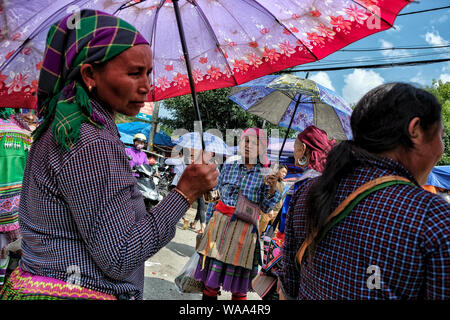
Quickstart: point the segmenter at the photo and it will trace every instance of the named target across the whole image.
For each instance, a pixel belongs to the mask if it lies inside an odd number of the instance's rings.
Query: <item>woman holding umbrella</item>
[[[264,131],[257,128],[249,128],[241,135],[240,149],[242,160],[224,164],[220,174],[218,188],[220,192],[220,201],[216,204],[214,214],[210,219],[202,239],[197,250],[201,256],[194,277],[204,283],[203,300],[216,299],[221,286],[224,291],[231,291],[233,300],[244,300],[251,287],[251,279],[256,275],[260,258],[260,251],[257,230],[257,218],[252,220],[241,215],[246,207],[259,216],[259,210],[266,213],[272,210],[275,204],[280,201],[281,194],[276,190],[277,179],[275,175],[264,177],[261,170],[263,166],[268,164],[266,153],[267,145],[267,138]]]
[[[150,212],[146,211],[143,199],[138,189],[114,120],[116,113],[135,116],[143,105],[150,88],[148,76],[152,69],[151,51],[147,42],[134,27],[117,17],[95,10],[81,10],[78,28],[70,28],[68,22],[69,16],[52,26],[47,36],[47,47],[38,85],[38,110],[43,122],[36,131],[25,169],[19,212],[19,220],[23,237],[22,244],[23,255],[19,266],[11,275],[0,293],[0,298],[24,300],[93,299],[143,299],[144,262],[170,241],[174,236],[177,222],[196,199],[216,185],[218,175],[215,165],[194,164],[187,167],[174,190]]]

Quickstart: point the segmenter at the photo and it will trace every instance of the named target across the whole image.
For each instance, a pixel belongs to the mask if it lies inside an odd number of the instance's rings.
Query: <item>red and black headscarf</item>
[[[315,170],[322,173],[325,167],[326,159],[327,154],[336,143],[334,139],[330,141],[326,132],[314,126],[309,126],[296,137],[301,141],[311,150],[311,156],[309,162],[308,167]]]

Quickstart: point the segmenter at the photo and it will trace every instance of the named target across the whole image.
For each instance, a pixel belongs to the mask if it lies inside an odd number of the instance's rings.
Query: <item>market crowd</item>
[[[137,185],[130,158],[137,155],[142,141],[135,139],[134,149],[125,150],[114,121],[116,113],[136,117],[150,89],[149,76],[152,70],[152,54],[148,43],[134,27],[117,17],[91,10],[82,10],[80,18],[84,34],[67,27],[67,17],[51,27],[37,91],[39,126],[31,129],[24,119],[4,110],[0,124],[0,201],[5,204],[0,212],[0,298],[23,300],[95,299],[110,300],[143,299],[145,261],[173,240],[178,222],[196,201],[199,208],[199,240],[196,246],[197,261],[191,277],[201,285],[203,300],[216,300],[221,290],[232,292],[232,300],[245,300],[248,292],[254,290],[264,299],[450,299],[450,203],[421,187],[444,152],[441,104],[429,92],[405,83],[387,83],[370,90],[358,102],[351,116],[352,140],[335,141],[319,128],[311,126],[298,134],[294,147],[294,164],[303,171],[301,177],[287,191],[283,182],[289,168],[281,165],[267,174],[270,164],[267,156],[268,138],[261,128],[246,128],[240,138],[238,157],[218,167],[207,153],[196,152],[196,159],[179,170],[167,196],[149,212]],[[216,193],[216,199],[204,198],[211,191]],[[79,49],[75,54],[67,54],[75,45]],[[92,16],[96,18],[96,24],[87,23]]]

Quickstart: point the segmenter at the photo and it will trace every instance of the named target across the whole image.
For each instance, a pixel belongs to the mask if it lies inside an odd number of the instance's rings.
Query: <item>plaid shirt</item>
[[[135,292],[136,299],[142,299],[144,280],[144,262],[169,242],[175,235],[177,221],[183,216],[189,206],[182,196],[173,191],[155,208],[150,212],[146,211],[143,199],[138,189],[112,116],[93,101],[93,108],[107,121],[103,130],[87,123],[82,124],[80,138],[69,152],[60,152],[49,130],[32,145],[25,172],[19,212],[19,221],[23,234],[21,268],[25,271],[66,281],[75,279],[78,271],[81,277],[79,285],[102,292],[117,295],[124,293]]]
[[[280,277],[282,289],[287,296],[302,299],[450,299],[450,205],[440,197],[417,187],[406,185],[395,185],[379,190],[362,200],[349,215],[327,233],[325,237],[319,244],[312,261],[305,257],[299,272],[295,264],[295,255],[305,237],[305,199],[312,182],[306,182],[296,193],[291,201],[286,224],[285,242],[283,248],[283,269]],[[358,187],[374,178],[393,174],[403,176],[415,182],[411,174],[397,162],[385,158],[378,161],[372,161],[370,165],[357,167],[340,182],[333,209]]]
[[[220,173],[217,188],[219,188],[221,201],[226,205],[234,207],[236,206],[238,196],[240,191],[246,198],[254,203],[258,203],[262,212],[266,213],[270,212],[275,205],[281,200],[281,194],[277,189],[272,197],[267,197],[270,187],[264,184],[264,177],[261,172],[261,165],[257,164],[248,171],[247,172],[245,165],[239,162],[227,163],[224,164]],[[208,222],[214,211],[215,205],[210,203],[207,208],[206,219]]]

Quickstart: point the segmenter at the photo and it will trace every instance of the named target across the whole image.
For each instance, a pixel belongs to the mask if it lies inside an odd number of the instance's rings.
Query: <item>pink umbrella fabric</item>
[[[178,0],[180,8],[195,86],[196,92],[238,85],[259,77],[294,66],[319,60],[349,44],[367,36],[391,27],[398,13],[411,1],[407,0],[337,0],[330,1],[290,0]],[[135,26],[150,44],[153,52],[152,90],[148,98],[150,102],[191,93],[172,2],[168,0],[127,1],[119,0],[86,0],[72,1],[66,0],[33,2],[22,0],[3,2],[0,8],[0,97],[21,93],[28,94],[35,90],[45,48],[45,38],[50,25],[70,13],[74,13],[73,24],[76,28],[76,12],[81,9],[90,8],[115,14]]]

